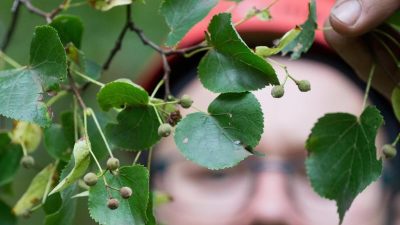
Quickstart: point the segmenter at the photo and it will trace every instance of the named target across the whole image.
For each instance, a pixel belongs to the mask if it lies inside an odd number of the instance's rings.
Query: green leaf
[[[221,169],[234,166],[252,154],[245,148],[252,148],[256,146],[260,140],[263,129],[263,115],[261,110],[261,106],[253,94],[247,92],[245,93],[234,93],[222,94],[215,99],[209,106],[208,110],[209,114],[199,112],[190,114],[177,124],[174,137],[175,142],[182,154],[188,159],[202,166],[212,169]]]
[[[400,88],[398,87],[397,87],[392,91],[391,100],[393,109],[396,117],[399,122],[400,122]]]
[[[205,87],[210,90],[217,93],[236,92],[242,92],[260,89],[270,84],[278,85],[279,81],[273,68],[262,58],[253,53],[242,40],[232,24],[230,14],[223,13],[214,16],[208,28],[208,30],[211,36],[207,43],[215,49],[209,51],[203,58],[200,63],[198,68],[200,80]]]
[[[255,50],[255,53],[259,56],[265,58],[278,53],[279,52],[295,39],[300,33],[301,32],[301,28],[297,27],[289,31],[280,39],[278,44],[274,47],[270,48],[266,46],[257,46]]]
[[[54,164],[50,164],[37,174],[33,179],[27,190],[18,201],[14,207],[13,211],[16,216],[21,216],[29,214],[31,209],[35,206],[40,203],[45,193],[45,191],[49,181],[51,182],[53,176],[56,168]]]
[[[97,96],[97,100],[101,108],[106,111],[113,107],[118,108],[124,108],[127,106],[134,106],[147,105],[149,101],[149,97],[148,94],[141,86],[137,85],[128,79],[118,79],[118,80],[111,82],[107,84],[98,92]]]
[[[10,139],[8,135],[8,133],[0,133],[0,172],[1,170],[0,177],[0,187],[11,182],[13,179],[19,168],[21,157],[22,159],[22,150],[20,146],[18,145],[12,144]]]
[[[64,135],[64,136],[67,141],[68,145],[72,150],[73,148],[75,143],[75,139],[74,120],[73,116],[74,118],[73,112],[69,111],[68,111],[61,113],[60,119],[61,121],[62,128]]]
[[[118,192],[110,191],[112,197],[118,199],[120,204],[118,209],[112,210],[109,209],[106,204],[109,196],[105,185],[103,179],[99,179],[97,184],[89,189],[89,208],[90,216],[97,222],[104,225],[124,224],[135,225],[143,225],[147,223],[146,212],[149,200],[149,172],[145,167],[137,165],[135,166],[125,167],[121,167],[118,175],[112,175],[108,172],[104,175],[109,185],[118,188],[125,186],[130,187],[133,192],[132,196],[128,199],[122,199]]]
[[[32,40],[30,52],[30,64],[28,67],[28,71],[33,75],[37,75],[40,79],[45,90],[49,87],[57,84],[61,81],[66,79],[66,71],[67,67],[66,62],[66,56],[64,48],[58,36],[57,32],[54,28],[47,26],[40,26],[36,27],[33,39]]]
[[[117,116],[118,124],[111,123],[107,125],[106,130],[106,135],[111,142],[115,145],[122,148],[132,150],[144,150],[154,145],[161,138],[158,134],[158,128],[160,124],[157,118],[154,108],[151,106],[140,106],[136,107],[129,107],[120,112]]]
[[[89,0],[89,4],[93,7],[98,10],[105,11],[107,11],[117,6],[128,5],[132,3],[132,0],[94,0]]]
[[[41,126],[48,126],[51,121],[46,105],[42,102],[43,96],[43,92],[51,87],[57,86],[59,82],[66,78],[66,56],[63,47],[55,29],[49,26],[40,26],[36,28],[32,41],[30,53],[30,63],[27,67],[13,70],[0,71],[0,103],[3,107],[0,108],[0,114],[13,119],[37,123]]]
[[[64,179],[60,181],[56,187],[51,191],[49,195],[63,190],[72,184],[85,174],[86,171],[90,163],[90,148],[88,142],[83,138],[76,142],[73,151],[73,158],[71,158],[71,163],[74,162],[74,164],[73,168],[70,172]]]
[[[64,131],[61,125],[57,124],[52,124],[50,127],[45,129],[44,134],[44,141],[45,147],[47,151],[53,158],[62,160],[67,162],[70,158],[70,157],[72,150],[69,145],[68,141],[65,136]]]
[[[71,42],[79,49],[81,45],[81,41],[84,29],[83,24],[80,18],[76,16],[70,15],[57,15],[49,25],[56,29],[61,40],[64,46]]]
[[[292,52],[291,57],[292,59],[296,59],[300,58],[301,54],[307,52],[312,45],[314,41],[315,33],[315,29],[316,31],[318,24],[317,26],[316,4],[315,0],[310,0],[309,5],[309,14],[307,20],[300,26],[302,30],[301,31],[297,38],[295,39],[282,50],[283,55],[288,54],[286,53]]]
[[[168,35],[166,43],[167,46],[175,46],[193,26],[202,20],[210,11],[218,2],[218,0],[184,0],[186,1],[178,0],[164,0],[160,10],[166,21],[170,29],[170,33]]]
[[[14,214],[13,214],[11,209],[10,206],[9,206],[2,201],[0,199],[0,217],[1,225],[16,225],[17,223],[17,219]]]
[[[375,141],[377,130],[383,122],[383,118],[375,107],[369,106],[363,112],[359,118],[353,115],[346,113],[337,113],[327,114],[323,117],[319,119],[312,129],[312,131],[306,143],[306,147],[309,153],[306,163],[307,173],[314,189],[320,196],[336,201],[338,207],[338,211],[341,223],[346,212],[351,205],[355,197],[362,191],[372,182],[378,179],[382,171],[382,161],[377,159]]]

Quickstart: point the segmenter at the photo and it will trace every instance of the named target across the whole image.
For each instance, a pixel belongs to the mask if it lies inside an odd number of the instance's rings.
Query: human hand
[[[355,71],[365,82],[367,79],[374,61],[377,65],[372,85],[389,100],[393,89],[400,80],[400,70],[397,66],[393,57],[388,51],[387,48],[391,50],[396,58],[400,61],[400,47],[386,37],[383,33],[390,34],[399,44],[400,40],[400,34],[390,27],[386,26],[379,27],[379,31],[373,30],[381,24],[400,7],[400,0],[338,0],[332,9],[327,26],[334,28],[325,30],[325,37],[328,42],[337,52]],[[386,44],[386,48],[382,43]]]

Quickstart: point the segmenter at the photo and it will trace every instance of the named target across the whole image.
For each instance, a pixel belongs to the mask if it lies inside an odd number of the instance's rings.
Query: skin
[[[216,179],[211,176],[197,175],[212,173],[185,160],[178,152],[171,136],[162,140],[155,153],[155,160],[166,159],[173,163],[167,170],[164,175],[158,174],[154,175],[156,189],[170,194],[174,200],[157,208],[157,216],[163,224],[186,225],[257,225],[261,224],[284,225],[338,225],[335,202],[318,197],[312,190],[305,176],[297,181],[298,176],[292,177],[281,170],[263,170],[255,175],[242,174],[227,176],[222,179]],[[305,93],[301,93],[292,81],[288,80],[285,87],[285,95],[280,99],[273,99],[270,94],[270,86],[255,93],[261,104],[264,115],[264,133],[256,150],[265,153],[266,157],[245,159],[251,163],[255,160],[263,163],[295,161],[303,161],[307,154],[304,145],[311,128],[318,118],[329,112],[347,112],[357,115],[361,114],[363,96],[362,92],[350,83],[341,72],[325,64],[302,59],[298,61],[294,61],[283,59],[275,59],[280,63],[288,66],[290,74],[299,79],[306,79],[310,81],[312,91]],[[386,200],[379,182],[369,186],[353,203],[344,220],[344,225],[382,225],[385,217]],[[185,88],[182,93],[189,94],[194,101],[194,106],[206,112],[208,105],[217,95],[206,91],[197,79]],[[275,68],[280,78],[285,76],[281,68]],[[242,189],[251,190],[247,195],[241,193]],[[195,184],[205,177],[200,186]],[[195,110],[182,110],[184,114]],[[242,182],[235,182],[240,177]]]
[[[365,39],[366,36],[370,36],[374,28],[381,24],[400,7],[400,0],[341,0],[336,2],[328,21],[326,27],[333,27],[325,32],[325,38],[336,51],[355,71],[363,81],[367,79],[371,66],[374,61],[378,64],[373,85],[377,90],[387,98],[390,99],[392,90],[399,81],[400,70],[396,66],[392,58],[381,44],[374,38]],[[359,5],[356,10],[352,13],[348,11],[348,7],[340,8],[345,2],[354,2]],[[387,41],[388,46],[398,58],[400,50]],[[388,29],[383,29],[388,33],[392,35],[397,40],[399,40],[399,34]],[[342,12],[347,10],[350,15]]]

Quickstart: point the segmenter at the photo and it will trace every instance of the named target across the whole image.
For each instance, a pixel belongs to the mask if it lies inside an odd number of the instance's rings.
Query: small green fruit
[[[110,198],[107,203],[107,207],[112,210],[114,210],[118,208],[119,206],[119,202],[118,200],[114,198]]]
[[[98,180],[98,179],[97,175],[91,172],[90,172],[86,174],[83,179],[86,184],[86,185],[91,186],[97,185],[96,184]]]
[[[396,148],[392,145],[388,144],[385,144],[382,148],[383,155],[388,159],[391,159],[395,157],[397,153],[397,152]]]
[[[119,168],[120,164],[119,160],[116,158],[112,157],[111,159],[110,157],[107,161],[107,169],[113,171]]]
[[[122,198],[127,199],[131,197],[132,193],[132,189],[128,187],[124,186],[126,187],[122,187],[120,190],[120,194]]]
[[[303,92],[307,92],[311,90],[310,82],[307,80],[301,80],[297,82],[297,85],[300,91]]]
[[[180,105],[184,108],[190,108],[193,103],[193,101],[190,96],[185,94],[185,95],[182,96],[179,102]]]
[[[281,85],[276,85],[278,86],[274,86],[271,91],[271,93],[272,97],[277,98],[281,98],[284,94],[284,87]]]
[[[23,156],[20,162],[23,167],[27,169],[32,168],[34,166],[35,162],[35,161],[33,157],[29,155],[25,155],[27,156]]]
[[[171,134],[172,128],[172,126],[170,124],[166,123],[162,124],[161,124],[158,129],[158,135],[162,137],[167,137]]]

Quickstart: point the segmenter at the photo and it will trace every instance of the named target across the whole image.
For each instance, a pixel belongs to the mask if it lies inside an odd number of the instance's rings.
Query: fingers
[[[371,30],[380,24],[396,11],[400,6],[400,0],[338,0],[332,9],[331,14],[329,19],[332,26],[335,31],[343,35],[348,36],[358,36],[363,34]]]
[[[362,80],[367,81],[368,76],[373,62],[377,63],[377,65],[373,79],[373,87],[376,89],[388,99],[390,99],[391,93],[395,86],[399,81],[398,79],[400,75],[395,63],[387,51],[376,38],[380,38],[375,34],[362,37],[346,37],[338,33],[333,30],[325,31],[325,38],[328,42],[335,50],[354,70]]]

